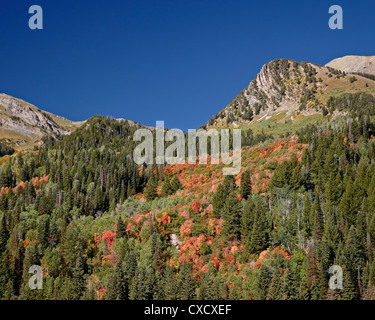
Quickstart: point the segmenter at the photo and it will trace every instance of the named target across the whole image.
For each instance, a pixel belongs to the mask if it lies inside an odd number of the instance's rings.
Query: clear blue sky
[[[375,0],[331,0],[238,1],[220,0],[146,0],[110,0],[2,0],[0,4],[0,91],[23,99],[43,109],[73,120],[83,120],[97,114],[126,118],[149,125],[155,125],[156,120],[164,120],[166,126],[185,129],[198,127],[221,109],[253,79],[264,63],[277,58],[286,58],[323,64],[334,58],[348,54],[375,55]],[[344,12],[344,30],[331,31],[328,27],[328,8],[334,4],[342,5]],[[29,8],[33,4],[42,6],[44,13],[44,30],[33,31],[28,28]]]

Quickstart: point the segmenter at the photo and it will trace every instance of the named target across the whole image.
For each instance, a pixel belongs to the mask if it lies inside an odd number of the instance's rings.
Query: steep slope
[[[78,126],[80,125],[80,122],[74,122],[66,119],[41,110],[33,105],[24,101],[5,94],[0,94],[0,138],[2,142],[18,150],[23,150],[32,147],[41,143],[41,138],[46,135],[50,135],[55,136],[68,134]]]
[[[96,116],[88,120],[79,128],[59,141],[48,141],[37,152],[27,152],[7,157],[0,169],[0,214],[0,298],[17,300],[46,299],[164,300],[171,299],[193,300],[226,299],[302,300],[307,299],[375,299],[373,284],[369,272],[374,268],[375,174],[375,97],[370,94],[343,95],[333,90],[318,98],[325,99],[330,113],[350,110],[343,118],[327,116],[327,122],[317,126],[309,125],[289,138],[268,140],[242,148],[241,172],[236,176],[222,176],[222,164],[193,165],[183,164],[138,167],[130,157],[135,144],[131,138],[140,124]],[[336,293],[328,289],[329,266],[336,262],[345,272],[348,285]],[[44,290],[30,290],[29,278],[23,276],[34,263],[42,267]],[[332,69],[329,85],[343,84],[343,75]],[[358,78],[343,90],[354,93],[362,78]],[[14,282],[7,281],[10,274]]]
[[[362,73],[371,75],[375,75],[375,56],[360,56],[350,55],[339,58],[335,59],[330,62],[326,64],[326,66],[350,73]]]
[[[346,93],[354,93],[363,92],[375,95],[375,81],[363,76],[345,74],[338,70],[328,67],[321,66],[306,62],[299,63],[293,60],[282,59],[272,61],[263,66],[261,70],[254,80],[222,110],[211,118],[204,127],[213,127],[244,125],[248,125],[259,120],[266,120],[273,116],[279,116],[280,120],[294,120],[298,117],[325,113],[325,109],[328,99],[332,96],[337,96]]]

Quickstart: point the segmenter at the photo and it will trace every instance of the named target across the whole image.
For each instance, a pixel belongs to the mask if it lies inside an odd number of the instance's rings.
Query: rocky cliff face
[[[41,110],[34,106],[22,100],[10,96],[6,94],[0,94],[0,139],[13,147],[20,149],[31,147],[32,143],[38,143],[41,137],[45,135],[53,135],[53,136],[69,134],[75,128],[75,123],[63,118]]]
[[[351,55],[335,59],[328,63],[326,66],[350,73],[362,73],[371,75],[375,75],[375,56],[357,56]]]
[[[283,59],[278,59],[270,62],[264,65],[261,70],[250,84],[223,109],[209,120],[203,127],[214,127],[244,125],[250,124],[251,121],[264,119],[276,112],[281,112],[286,111],[288,115],[295,111],[303,115],[310,115],[314,113],[321,113],[325,106],[328,99],[332,94],[353,93],[360,91],[372,93],[375,88],[375,81],[361,76],[356,75],[354,81],[351,75],[343,73],[335,69],[306,62],[297,62],[293,60]]]

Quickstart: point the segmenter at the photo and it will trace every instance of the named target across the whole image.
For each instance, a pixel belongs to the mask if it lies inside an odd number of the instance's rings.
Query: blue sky
[[[313,0],[256,1],[202,0],[138,0],[134,1],[120,0],[3,0],[0,4],[0,91],[23,99],[34,104],[38,107],[73,120],[83,120],[97,114],[126,118],[149,125],[155,125],[156,120],[164,120],[166,126],[185,130],[198,127],[221,109],[253,79],[263,64],[278,58],[286,58],[323,64],[337,57],[350,54],[375,55],[375,27],[373,20],[375,0],[342,1]],[[334,4],[342,5],[344,13],[344,30],[330,30],[328,26],[328,8]],[[31,5],[40,5],[44,11],[44,30],[29,30],[28,25],[28,10]]]

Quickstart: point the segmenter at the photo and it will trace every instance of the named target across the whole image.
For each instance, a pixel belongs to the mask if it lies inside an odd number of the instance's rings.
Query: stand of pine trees
[[[326,109],[331,113],[345,106],[350,113],[320,124],[309,125],[297,132],[298,141],[307,145],[300,158],[292,154],[272,169],[272,179],[266,192],[253,192],[253,173],[244,167],[239,177],[226,176],[213,193],[202,195],[197,200],[194,193],[187,200],[177,196],[184,187],[177,175],[165,174],[162,167],[152,166],[136,167],[131,157],[134,144],[131,138],[138,125],[102,117],[93,117],[74,133],[59,140],[46,138],[40,150],[10,157],[0,166],[0,299],[281,299],[375,299],[375,155],[374,98],[359,94],[330,99]],[[202,246],[191,245],[192,256],[177,264],[178,249],[169,241],[172,233],[182,238],[184,230],[187,241],[202,241]],[[28,283],[30,278],[29,269],[32,265],[49,266],[43,278],[43,290],[30,290]],[[329,267],[339,265],[343,271],[343,290],[329,290]],[[207,226],[201,223],[208,213],[213,221],[222,221],[220,235],[210,233]],[[185,221],[177,208],[188,203],[196,205],[182,214],[192,221],[189,228],[181,229]],[[267,140],[267,135],[256,137],[247,131],[246,138],[249,145]],[[147,200],[134,197],[142,191]]]

